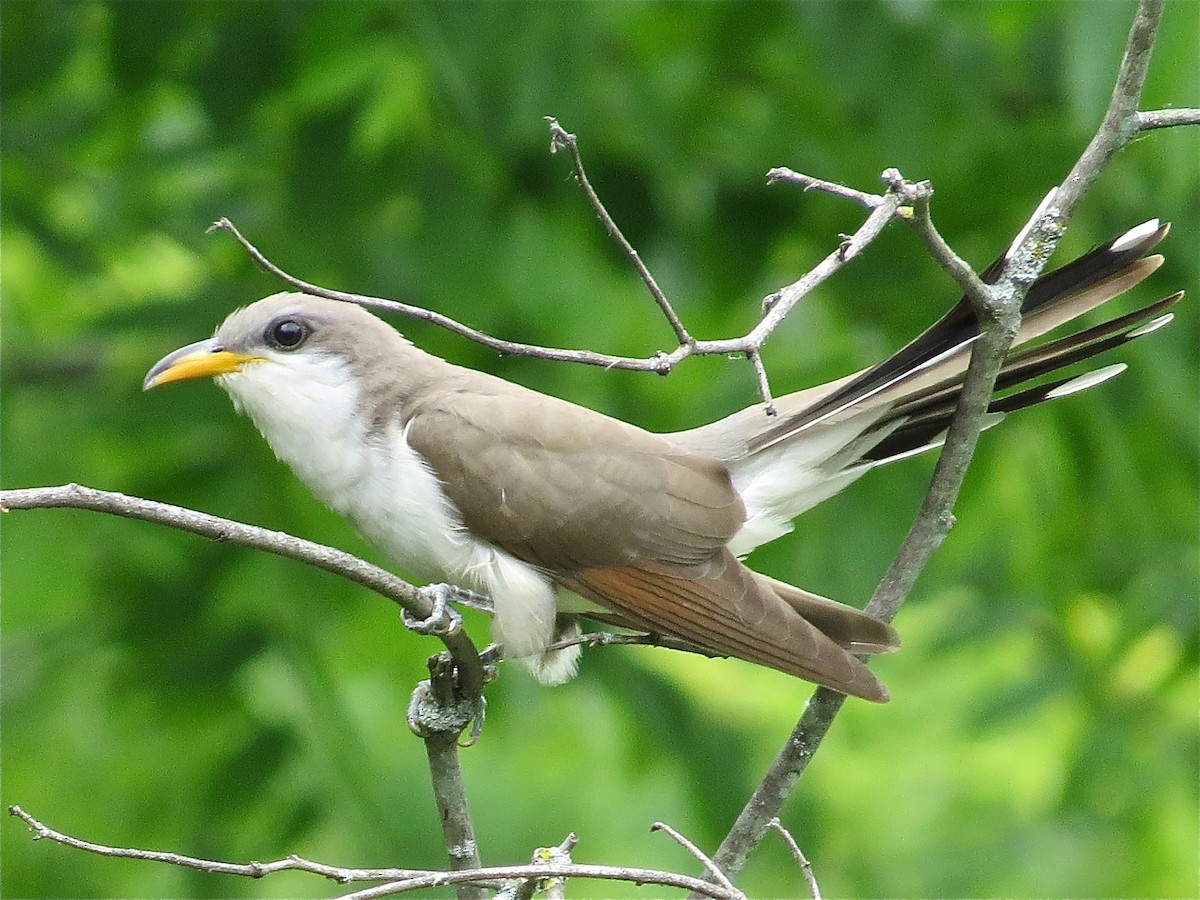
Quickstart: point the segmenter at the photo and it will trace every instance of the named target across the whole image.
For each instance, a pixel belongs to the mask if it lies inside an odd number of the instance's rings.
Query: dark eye
[[[272,346],[282,350],[292,350],[297,348],[305,341],[309,334],[309,328],[299,320],[287,318],[273,322],[268,328],[265,336],[268,343]]]

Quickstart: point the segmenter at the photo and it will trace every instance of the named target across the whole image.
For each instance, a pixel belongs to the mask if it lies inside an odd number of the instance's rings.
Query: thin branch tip
[[[798,843],[790,832],[782,823],[777,816],[767,822],[767,827],[777,832],[782,838],[789,849],[800,870],[808,888],[812,900],[821,900],[821,893],[811,864],[800,848]]]
[[[551,138],[550,153],[555,153],[561,150],[567,150],[573,153],[577,151],[577,136],[569,132],[562,127],[555,116],[543,116],[544,120],[547,124]]]
[[[1155,110],[1141,111],[1136,114],[1134,121],[1139,132],[1162,128],[1200,125],[1200,108],[1165,108]]]
[[[649,827],[652,832],[664,832],[702,864],[712,877],[716,884],[733,893],[740,895],[734,885],[713,859],[699,849],[696,844],[686,837],[680,832],[664,822],[656,821]]]

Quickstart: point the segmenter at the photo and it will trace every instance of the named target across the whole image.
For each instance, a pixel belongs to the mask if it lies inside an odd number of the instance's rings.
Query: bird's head
[[[161,359],[148,371],[143,384],[145,390],[173,382],[212,376],[229,393],[238,409],[249,413],[269,440],[282,428],[297,429],[305,419],[364,414],[360,401],[371,401],[380,393],[401,394],[414,376],[413,353],[425,357],[389,325],[356,305],[294,293],[280,293],[265,298],[232,313],[217,329],[213,337],[184,346]]]
[[[394,330],[357,306],[296,293],[278,293],[231,313],[210,338],[190,344],[172,352],[155,364],[146,375],[142,388],[147,390],[167,383],[204,377],[226,377],[242,374],[252,367],[272,369],[298,376],[315,364],[325,367],[332,358],[352,367],[385,344],[403,340]]]

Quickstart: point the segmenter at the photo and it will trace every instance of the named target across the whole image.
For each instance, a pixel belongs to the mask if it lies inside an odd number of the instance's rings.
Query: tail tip
[[[1159,219],[1154,218],[1132,228],[1112,241],[1109,249],[1114,252],[1120,252],[1143,241],[1161,231],[1155,243],[1167,234],[1170,227],[1169,223],[1163,224]]]

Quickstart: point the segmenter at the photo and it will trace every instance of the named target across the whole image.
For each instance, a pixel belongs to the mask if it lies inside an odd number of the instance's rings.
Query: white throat
[[[446,576],[462,551],[464,534],[461,522],[428,466],[407,444],[399,421],[372,431],[370,418],[362,409],[359,382],[349,364],[335,356],[310,353],[276,353],[235,373],[217,378],[239,410],[248,414],[276,454],[329,507],[348,518],[364,536],[414,576],[432,581]]]

